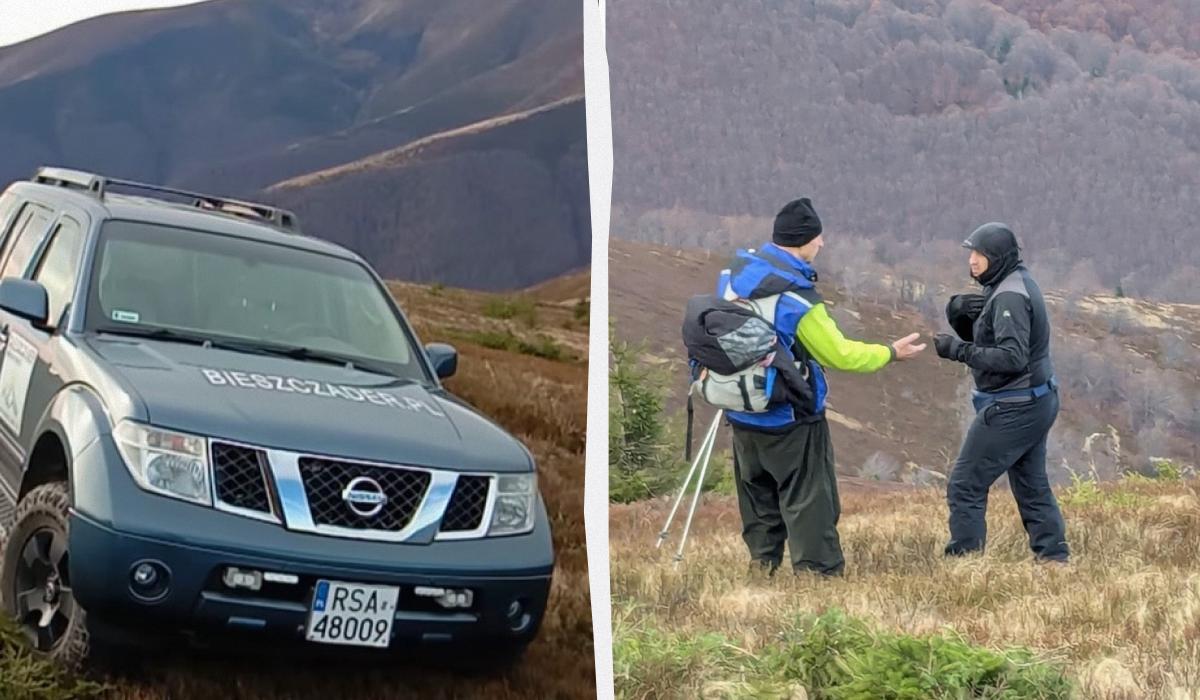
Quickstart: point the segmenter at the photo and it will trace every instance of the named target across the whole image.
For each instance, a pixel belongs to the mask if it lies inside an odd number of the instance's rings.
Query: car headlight
[[[489,536],[522,534],[533,529],[537,491],[536,476],[533,472],[522,474],[501,474],[497,476],[496,485],[497,491],[488,532]]]
[[[205,438],[126,421],[119,424],[113,432],[119,450],[131,475],[141,488],[159,494],[206,505],[212,505],[209,477],[210,471]]]

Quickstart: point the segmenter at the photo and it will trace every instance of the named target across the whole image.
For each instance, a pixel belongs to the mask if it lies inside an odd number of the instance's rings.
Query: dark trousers
[[[733,428],[734,467],[739,507],[743,523],[743,538],[753,559],[770,565],[772,569],[780,565],[787,544],[794,570],[810,570],[829,575],[840,575],[844,568],[844,559],[836,526],[840,516],[840,505],[834,468],[834,456],[827,422],[823,420],[816,423],[797,425],[781,436]]]
[[[1065,561],[1069,555],[1065,534],[1065,524],[1047,477],[1045,461],[1047,437],[1059,411],[1059,400],[1056,390],[1037,399],[1011,403],[995,402],[978,413],[969,429],[948,481],[947,492],[950,538],[944,552],[950,556],[983,550],[986,540],[986,511],[989,487],[1002,475],[1006,473],[1034,554],[1040,558]]]

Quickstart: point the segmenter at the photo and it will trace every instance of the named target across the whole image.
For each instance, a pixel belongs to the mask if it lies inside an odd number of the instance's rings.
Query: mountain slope
[[[310,33],[286,9],[220,2],[128,16],[106,17],[101,29],[115,23],[138,39],[102,36],[90,43],[84,35],[92,23],[83,23],[6,50],[0,57],[0,145],[6,156],[0,179],[27,177],[39,163],[62,163],[116,173],[129,178],[170,182],[194,163],[282,145],[351,123],[358,109],[358,87],[347,73],[321,59]],[[45,53],[71,56],[39,67],[37,60]]]
[[[267,153],[240,154],[213,165],[208,163],[194,167],[180,177],[181,184],[202,189],[219,186],[238,191],[252,191],[285,179],[351,162],[448,129],[458,128],[501,115],[528,110],[583,93],[582,36],[569,34],[552,40],[507,64],[481,75],[447,86],[444,92],[385,115],[361,118],[348,127],[297,141]]]
[[[404,0],[215,0],[185,7],[100,16],[0,51],[0,184],[29,176],[38,165],[54,164],[250,199],[276,183],[368,159],[438,135],[516,114],[537,122],[537,129],[496,128],[497,137],[479,146],[464,138],[438,151],[437,157],[380,170],[348,187],[325,186],[295,193],[314,230],[364,251],[383,274],[487,288],[519,288],[585,265],[589,256],[582,57],[582,15],[579,6],[547,0]],[[511,247],[481,241],[490,258],[486,266],[432,237],[467,231],[520,238]]]
[[[1187,47],[1196,47],[1196,4],[1187,0],[1100,0],[1068,3],[1051,0],[818,0],[796,4],[754,0],[737,5],[705,0],[683,6],[670,0],[613,0],[609,11],[614,146],[613,219],[634,222],[647,213],[689,210],[724,216],[771,216],[794,197],[810,196],[828,226],[916,245],[960,240],[977,225],[998,219],[1012,224],[1031,253],[1064,274],[1085,257],[1095,267],[1096,292],[1123,288],[1126,294],[1197,303],[1200,257],[1193,222],[1200,213],[1200,61]],[[619,234],[652,243],[719,245],[706,231],[627,226]]]
[[[16,106],[0,112],[0,142],[8,156],[0,167],[0,180],[24,176],[39,162],[69,159],[80,167],[105,167],[130,177],[173,182],[205,172],[224,160],[251,155],[261,158],[300,142],[387,119],[400,111],[422,107],[430,116],[393,126],[390,146],[527,105],[530,97],[578,64],[577,93],[582,89],[582,23],[579,10],[546,0],[472,1],[449,4],[427,0],[394,4],[373,0],[281,2],[277,0],[216,0],[178,8],[101,16],[0,51],[0,104]],[[275,172],[264,184],[332,163],[302,164],[295,172]]]
[[[436,135],[362,160],[276,184],[264,196],[296,211],[309,231],[353,248],[389,276],[485,289],[532,284],[562,271],[586,265],[590,258],[590,221],[584,133],[585,112],[582,95],[543,107]]]

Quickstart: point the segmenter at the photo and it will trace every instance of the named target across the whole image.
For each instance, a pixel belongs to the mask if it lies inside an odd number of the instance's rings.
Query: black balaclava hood
[[[1009,227],[1003,223],[992,222],[983,225],[974,230],[963,243],[963,247],[975,250],[986,257],[989,262],[989,266],[982,276],[975,279],[984,287],[990,286],[1003,279],[1021,264],[1020,249],[1015,235]]]

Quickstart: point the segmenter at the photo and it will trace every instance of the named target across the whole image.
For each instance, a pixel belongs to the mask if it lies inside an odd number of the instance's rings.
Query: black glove
[[[934,336],[934,344],[937,355],[942,358],[958,361],[960,349],[964,342],[951,334],[940,333]]]
[[[980,314],[985,302],[985,297],[980,294],[959,294],[951,297],[946,308],[946,317],[951,326],[962,341],[973,342],[973,324]]]

